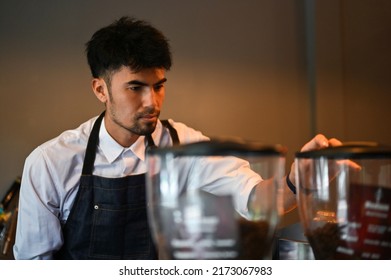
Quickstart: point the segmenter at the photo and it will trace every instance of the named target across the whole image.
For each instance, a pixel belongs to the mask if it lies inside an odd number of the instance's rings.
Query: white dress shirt
[[[78,189],[87,143],[93,124],[98,117],[94,117],[73,130],[67,130],[57,137],[37,147],[26,159],[22,177],[19,204],[18,220],[14,253],[15,259],[52,259],[54,253],[61,248],[63,241],[61,230],[61,225],[65,223],[71,210]],[[102,120],[99,135],[99,142],[96,155],[93,174],[104,177],[115,178],[138,174],[146,173],[145,148],[145,136],[140,136],[136,142],[129,147],[125,148],[118,144],[108,133]],[[220,182],[216,184],[218,176],[225,175],[228,179],[235,175],[239,181],[234,190],[234,204],[237,211],[245,216],[247,212],[247,201],[252,188],[259,182],[260,178],[253,174],[248,174],[246,166],[241,162],[227,161],[213,162],[213,168],[206,167],[201,173],[192,175],[197,181],[204,180],[204,189],[213,193],[232,193],[232,186],[228,190],[223,178],[219,178]],[[201,133],[181,123],[170,120],[171,125],[176,129],[181,144],[201,141],[210,139]],[[171,146],[172,142],[168,129],[164,128],[159,120],[152,137],[158,147]],[[237,176],[243,168],[244,173]]]

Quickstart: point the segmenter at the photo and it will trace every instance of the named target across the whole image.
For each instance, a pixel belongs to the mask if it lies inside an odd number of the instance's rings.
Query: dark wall
[[[184,122],[210,136],[237,136],[269,143],[278,143],[288,146],[288,162],[292,161],[294,153],[317,132],[345,140],[370,140],[391,143],[391,135],[386,128],[391,120],[389,71],[390,67],[390,2],[386,0],[374,1],[316,1],[316,5],[310,5],[311,1],[299,0],[274,1],[270,0],[218,0],[184,1],[178,0],[128,1],[122,0],[111,2],[96,0],[82,0],[0,1],[0,94],[2,98],[0,105],[0,165],[0,198],[22,170],[24,159],[39,144],[101,112],[104,108],[95,98],[90,88],[90,75],[84,55],[84,44],[97,29],[124,15],[135,16],[149,21],[164,32],[172,44],[174,59],[173,69],[168,73],[168,90],[162,117]],[[309,62],[307,54],[312,48],[314,55]],[[310,80],[316,84],[312,91],[309,87]],[[308,27],[312,27],[313,34],[308,34]]]

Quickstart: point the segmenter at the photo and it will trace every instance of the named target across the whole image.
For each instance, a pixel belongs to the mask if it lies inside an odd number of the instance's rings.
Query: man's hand
[[[341,146],[343,143],[339,140],[335,138],[328,139],[322,134],[318,134],[312,139],[307,143],[304,145],[300,151],[303,152],[331,147]],[[349,166],[352,170],[357,171],[361,170],[361,166],[354,162],[354,161],[346,159],[341,159],[343,160],[336,160],[336,166],[334,167],[335,171],[335,175],[331,177],[333,178],[337,175],[339,168],[340,164],[341,165]],[[291,168],[290,174],[289,175],[289,179],[291,182],[295,182],[295,163],[292,163]]]
[[[342,142],[337,139],[333,138],[329,139],[322,134],[318,134],[308,142],[302,147],[300,151],[302,152],[321,149],[329,147],[337,146],[342,145]],[[284,192],[284,206],[285,212],[288,212],[296,207],[296,197],[290,189],[285,185]],[[295,163],[293,162],[291,166],[291,169],[289,173],[289,178],[290,182],[295,182]],[[286,182],[286,180],[283,181]]]
[[[342,145],[342,142],[335,138],[328,139],[322,134],[318,134],[308,142],[302,147],[300,151],[302,152],[321,149],[326,148],[330,146],[333,147]],[[291,170],[289,174],[289,179],[291,182],[295,182],[295,168],[294,163],[292,163],[291,168]]]

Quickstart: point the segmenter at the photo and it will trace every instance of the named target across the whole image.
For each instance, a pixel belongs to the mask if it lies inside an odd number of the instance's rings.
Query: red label
[[[348,210],[348,222],[345,227],[341,228],[341,240],[340,244],[337,248],[337,255],[344,256],[342,255],[352,256],[353,258],[368,259],[391,259],[391,189],[373,186],[352,184],[349,189]]]

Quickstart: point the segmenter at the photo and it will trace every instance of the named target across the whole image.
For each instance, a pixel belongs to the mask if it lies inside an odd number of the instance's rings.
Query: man
[[[97,31],[86,45],[86,52],[92,75],[92,89],[99,101],[103,102],[106,110],[99,117],[95,117],[82,124],[78,128],[64,132],[57,137],[43,144],[33,151],[26,160],[22,178],[17,231],[14,251],[15,259],[156,259],[157,255],[148,227],[145,200],[145,176],[146,170],[145,151],[148,146],[169,146],[175,143],[185,143],[209,140],[203,134],[181,123],[171,121],[163,123],[158,119],[165,94],[166,72],[171,68],[171,55],[168,43],[162,33],[145,22],[125,17]],[[238,211],[245,214],[248,197],[254,186],[243,186],[238,188]],[[302,147],[306,149],[317,149],[328,145],[328,140],[321,134]],[[287,205],[294,205],[294,196],[287,186],[286,191],[290,196]],[[287,181],[294,178],[293,172]]]

